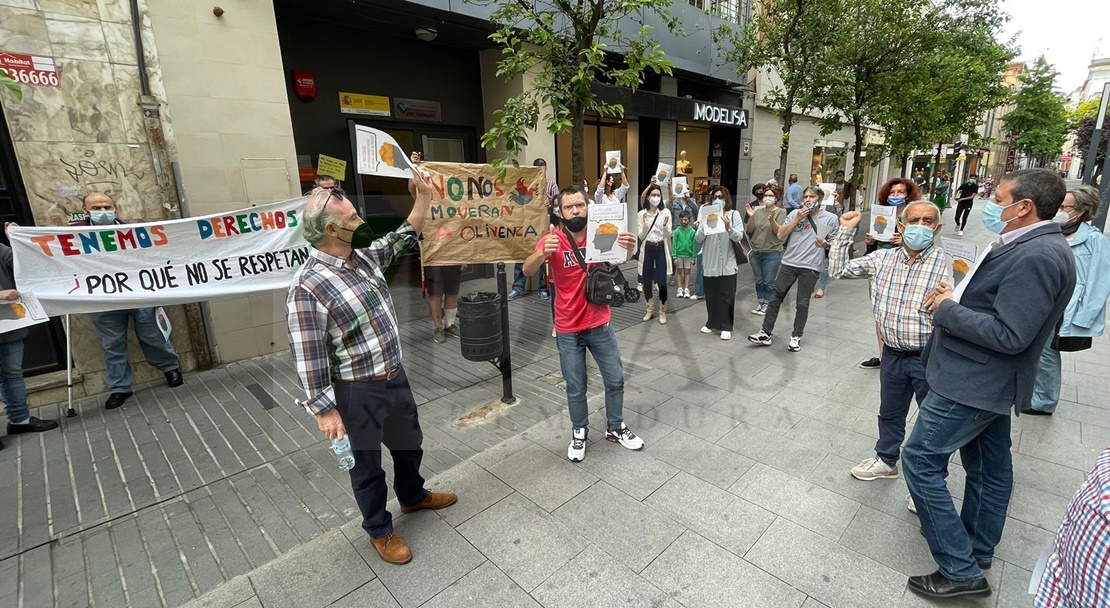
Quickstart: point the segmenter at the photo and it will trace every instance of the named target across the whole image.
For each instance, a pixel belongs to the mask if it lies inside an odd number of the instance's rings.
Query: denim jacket
[[[1073,294],[1065,311],[1059,335],[1069,337],[1098,337],[1104,333],[1107,300],[1110,295],[1110,242],[1105,235],[1090,225],[1085,223],[1080,225],[1070,246],[1076,262],[1077,279]]]

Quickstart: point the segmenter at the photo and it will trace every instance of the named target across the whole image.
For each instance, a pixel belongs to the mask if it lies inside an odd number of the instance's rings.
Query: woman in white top
[[[746,216],[734,209],[730,193],[725,186],[714,185],[709,190],[709,204],[721,205],[722,211],[719,217],[709,221],[723,223],[724,232],[706,234],[707,225],[699,223],[696,234],[696,240],[703,245],[703,282],[707,312],[707,321],[700,331],[707,334],[720,331],[721,340],[729,340],[733,329],[738,263],[732,243],[743,240]]]
[[[625,166],[621,165],[621,185],[614,189],[615,182],[614,175],[608,173],[608,165],[602,167],[601,176],[598,182],[595,192],[595,202],[599,204],[612,204],[623,203],[625,195],[629,189],[627,176]]]
[[[650,321],[654,316],[653,283],[658,286],[659,314],[659,324],[666,324],[667,278],[672,272],[670,246],[673,223],[670,211],[664,208],[661,188],[652,176],[652,182],[643,193],[641,199],[641,210],[638,214],[638,235],[641,241],[641,247],[639,259],[639,274],[642,278],[642,288],[646,302],[647,309],[643,322]]]

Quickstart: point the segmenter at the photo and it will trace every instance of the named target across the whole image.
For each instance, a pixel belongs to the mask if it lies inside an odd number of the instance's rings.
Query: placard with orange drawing
[[[616,244],[618,235],[628,230],[627,206],[623,204],[595,204],[589,206],[585,258],[587,263],[609,262],[622,263],[628,260],[630,252]]]
[[[48,317],[37,298],[31,292],[23,292],[17,300],[6,300],[0,301],[0,334],[48,321]]]

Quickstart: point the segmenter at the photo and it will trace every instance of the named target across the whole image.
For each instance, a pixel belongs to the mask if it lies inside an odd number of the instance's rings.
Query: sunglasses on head
[[[338,187],[329,187],[327,188],[321,188],[321,190],[325,190],[329,191],[329,194],[325,201],[324,205],[321,208],[321,215],[325,209],[332,199],[337,197],[341,199],[345,198],[345,191]]]

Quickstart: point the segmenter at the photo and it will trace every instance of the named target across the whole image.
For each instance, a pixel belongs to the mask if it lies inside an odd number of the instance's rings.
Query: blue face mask
[[[905,226],[902,231],[903,243],[910,249],[914,251],[922,251],[932,244],[934,237],[934,231],[929,227],[918,225],[913,225],[909,226]]]
[[[1020,203],[1020,201],[1006,206],[1002,206],[988,200],[982,212],[982,220],[986,228],[990,231],[997,234],[1001,234],[1007,224],[1017,218],[1011,218],[1011,220],[1002,220],[1001,217],[1004,210]]]
[[[109,210],[107,211],[94,211],[90,212],[90,219],[93,224],[102,225],[108,225],[114,223],[115,219],[115,214],[114,210]]]
[[[906,196],[889,196],[887,200],[888,204],[892,206],[900,206],[906,202]]]

